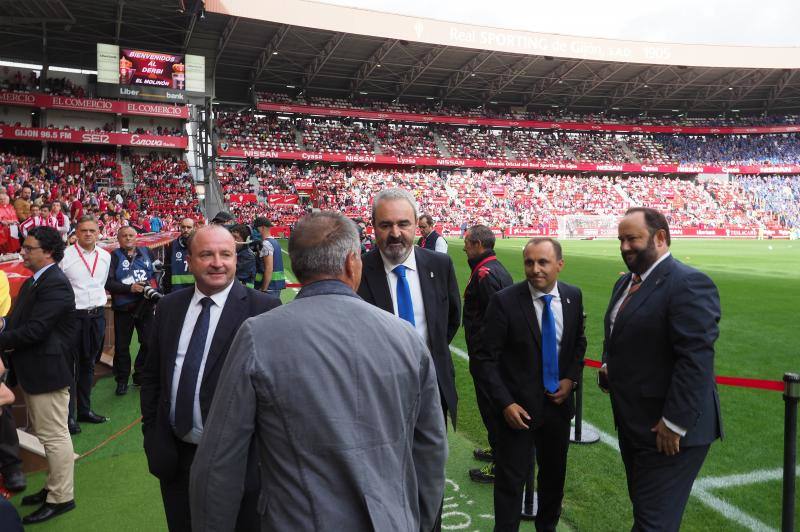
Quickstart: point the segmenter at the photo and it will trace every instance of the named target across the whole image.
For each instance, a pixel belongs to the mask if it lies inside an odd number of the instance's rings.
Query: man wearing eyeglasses
[[[69,281],[56,264],[63,258],[64,244],[57,230],[49,227],[36,227],[30,231],[23,244],[21,252],[24,265],[34,273],[22,286],[10,316],[6,319],[0,317],[0,348],[8,353],[11,372],[9,382],[11,386],[18,383],[23,393],[33,431],[44,447],[48,468],[48,475],[43,489],[22,499],[22,505],[41,505],[38,509],[23,519],[23,524],[33,524],[45,521],[75,508],[74,495],[74,452],[67,424],[67,417],[72,377],[70,356],[74,322],[75,297]]]

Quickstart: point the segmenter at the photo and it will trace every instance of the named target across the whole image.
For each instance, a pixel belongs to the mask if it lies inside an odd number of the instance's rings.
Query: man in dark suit
[[[142,378],[141,399],[144,446],[150,472],[160,480],[163,502],[170,531],[190,531],[191,527],[188,489],[191,466],[214,395],[218,379],[231,344],[240,326],[247,318],[258,315],[280,305],[278,298],[245,287],[235,281],[236,265],[236,249],[233,237],[224,226],[208,226],[196,230],[188,239],[187,246],[189,267],[195,278],[195,289],[176,291],[163,298],[156,308],[155,324]],[[260,522],[257,511],[259,477],[256,456],[251,451],[237,525],[237,530],[258,530]]]
[[[472,452],[475,458],[490,462],[485,467],[468,470],[471,480],[484,483],[494,482],[494,448],[496,444],[496,416],[489,397],[482,387],[479,374],[480,366],[474,357],[480,350],[485,313],[491,298],[495,293],[513,284],[512,277],[498,259],[494,252],[495,236],[491,229],[484,225],[474,225],[464,234],[464,250],[467,256],[471,274],[464,292],[463,323],[466,343],[469,356],[469,367],[473,380],[479,412],[487,432],[489,449],[476,449]]]
[[[448,411],[455,428],[457,417],[457,396],[454,371],[449,345],[458,329],[460,321],[460,295],[452,261],[448,255],[413,246],[414,235],[418,220],[416,202],[411,194],[401,189],[385,189],[374,198],[372,218],[377,247],[363,256],[363,272],[358,294],[366,301],[410,322],[430,349],[434,362],[445,415]]]
[[[538,468],[538,508],[536,519],[536,530],[555,531],[560,515],[565,479],[571,419],[575,411],[572,392],[577,382],[586,347],[581,289],[557,280],[564,264],[560,243],[550,238],[535,238],[528,242],[523,251],[526,280],[501,290],[492,297],[484,319],[483,342],[477,355],[483,387],[490,396],[497,419],[494,498],[495,531],[518,530],[520,521],[523,487],[530,470],[535,449]]]
[[[64,256],[64,244],[57,230],[46,226],[31,229],[21,249],[24,265],[34,273],[22,287],[9,318],[0,320],[0,346],[10,356],[10,385],[18,383],[22,390],[33,431],[44,447],[48,466],[48,476],[44,489],[21,500],[23,505],[41,505],[38,509],[23,519],[23,523],[32,524],[45,521],[75,508],[74,495],[74,452],[67,424],[69,400],[69,387],[72,380],[71,357],[74,323],[74,294],[69,281],[57,264]]]
[[[620,278],[615,285],[605,318],[604,363],[600,376],[601,387],[609,391],[634,515],[633,530],[677,531],[694,481],[713,441],[722,436],[720,406],[714,378],[714,349],[721,312],[717,288],[708,276],[674,259],[669,252],[670,236],[667,220],[659,211],[647,208],[632,208],[620,222],[618,231],[622,256],[631,273]]]

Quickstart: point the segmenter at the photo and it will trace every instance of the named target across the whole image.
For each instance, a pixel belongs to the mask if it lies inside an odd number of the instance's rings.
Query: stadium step
[[[123,180],[123,185],[124,189],[129,191],[134,189],[135,187],[133,172],[131,165],[124,161],[121,165]]]
[[[627,143],[618,137],[618,142],[622,150],[626,155],[628,161],[638,164],[642,162],[630,148]]]
[[[373,147],[373,152],[377,155],[383,155],[384,153],[381,147],[380,143],[373,133],[369,130],[365,130],[368,137]]]
[[[442,157],[447,157],[445,158],[452,157],[449,150],[442,140],[439,134],[433,131],[433,134],[437,148],[439,151]]]

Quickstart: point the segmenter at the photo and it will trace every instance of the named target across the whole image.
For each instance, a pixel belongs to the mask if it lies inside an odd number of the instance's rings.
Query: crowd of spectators
[[[397,124],[380,123],[375,127],[374,135],[384,155],[423,157],[436,157],[440,155],[433,132],[430,128],[423,126],[416,126]]]
[[[350,124],[348,120],[331,121],[310,119],[298,121],[295,127],[302,132],[303,144],[306,150],[322,153],[349,153],[372,154],[376,150],[367,130],[359,124]]]
[[[726,182],[644,176],[598,176],[494,170],[472,171],[380,169],[371,167],[345,168],[327,165],[317,165],[304,170],[295,165],[264,164],[239,167],[240,179],[247,180],[250,172],[259,176],[260,200],[257,204],[233,205],[233,213],[240,222],[246,222],[256,216],[266,216],[277,225],[290,225],[309,208],[336,209],[355,219],[368,219],[372,198],[377,191],[392,186],[406,188],[416,195],[422,211],[430,214],[441,224],[459,226],[464,222],[503,227],[519,226],[557,229],[559,216],[568,215],[621,215],[629,207],[639,205],[655,207],[663,211],[675,227],[694,228],[744,227],[787,228],[797,226],[800,194],[800,177],[745,177]],[[303,197],[294,205],[272,205],[267,200],[269,194],[289,194]],[[313,191],[298,191],[295,183],[313,183]]]
[[[282,120],[276,114],[222,113],[216,122],[219,142],[231,147],[288,151],[302,150],[320,153],[380,154],[402,156],[508,160],[538,160],[552,162],[675,164],[739,165],[796,164],[800,162],[800,136],[796,134],[740,135],[631,135],[585,132],[546,131],[436,125],[406,125],[382,121],[358,121],[336,118],[295,118]]]
[[[151,154],[147,156],[133,155],[126,157],[125,162],[131,164],[136,185],[132,191],[123,186],[121,165],[117,162],[115,153],[86,151],[66,152],[51,151],[43,163],[39,157],[0,151],[0,252],[11,252],[19,250],[19,238],[28,227],[47,224],[58,228],[66,239],[77,218],[92,213],[98,220],[102,238],[114,239],[120,227],[131,225],[139,232],[175,230],[177,222],[183,217],[201,218],[199,207],[191,177],[185,162],[181,159]],[[39,215],[45,209],[49,209],[49,216]]]
[[[73,97],[88,97],[87,89],[81,85],[66,77],[50,76],[42,81],[37,71],[30,70],[24,71],[11,69],[7,66],[0,68],[0,91],[15,92],[42,92],[46,94]]]
[[[361,109],[373,111],[481,118],[494,118],[514,120],[530,120],[606,124],[705,126],[711,127],[724,126],[747,126],[793,124],[800,122],[800,115],[775,115],[739,116],[736,112],[726,116],[688,116],[684,113],[673,112],[669,114],[651,115],[646,113],[626,114],[612,110],[598,113],[577,113],[558,108],[540,109],[528,111],[523,109],[491,104],[472,106],[453,104],[444,105],[434,100],[410,101],[406,102],[377,100],[361,97],[351,99],[309,96],[305,94],[295,97],[281,93],[259,92],[258,96],[259,100],[274,103],[303,105],[319,107],[345,109]]]

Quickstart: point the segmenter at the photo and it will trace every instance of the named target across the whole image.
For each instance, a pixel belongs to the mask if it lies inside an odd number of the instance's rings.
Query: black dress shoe
[[[134,373],[132,377],[132,382],[134,387],[140,387],[141,385],[141,378],[139,373]]]
[[[4,484],[7,489],[12,492],[20,492],[25,490],[27,486],[26,479],[22,471],[17,467],[15,467],[3,472],[3,476]]]
[[[78,421],[91,423],[94,424],[98,424],[106,422],[108,419],[107,417],[97,414],[91,411],[87,413],[83,414],[78,414]]]
[[[47,488],[42,488],[40,491],[22,498],[21,505],[37,505],[45,503],[48,492]]]
[[[76,420],[70,418],[68,421],[68,429],[71,435],[73,435],[81,433],[81,429],[79,425]]]
[[[473,450],[473,455],[475,459],[487,462],[494,462],[494,455],[493,450],[490,446],[486,448],[479,448]]]
[[[120,383],[117,383],[115,394],[118,396],[122,396],[128,393],[128,384],[123,382],[118,382]]]
[[[49,503],[45,502],[40,508],[22,519],[23,524],[33,524],[40,523],[72,510],[76,507],[74,500],[63,503]]]

